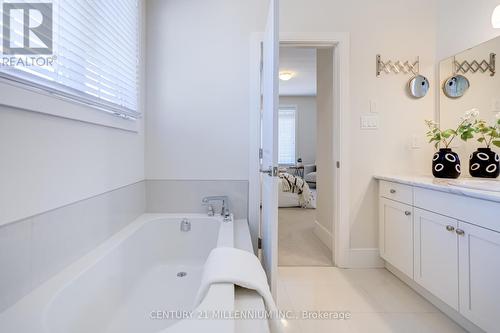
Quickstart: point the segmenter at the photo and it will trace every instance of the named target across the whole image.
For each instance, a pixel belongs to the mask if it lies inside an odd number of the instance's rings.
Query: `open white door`
[[[279,26],[278,22],[279,14],[279,7],[278,0],[270,0],[267,24],[263,42],[262,94],[263,111],[262,120],[262,222],[261,236],[262,240],[262,263],[267,275],[272,294],[276,299],[277,285],[278,253],[278,179],[277,175],[278,165],[278,118],[279,96]]]

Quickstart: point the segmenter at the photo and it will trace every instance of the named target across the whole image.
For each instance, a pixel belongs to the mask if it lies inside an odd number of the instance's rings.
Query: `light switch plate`
[[[363,115],[362,117],[361,115],[361,120],[360,125],[361,129],[365,130],[369,130],[378,129],[379,123],[379,119],[378,115]]]
[[[370,100],[370,112],[373,113],[378,113],[377,104],[379,103],[375,100]]]
[[[414,149],[420,149],[422,146],[421,139],[419,135],[413,135],[412,137],[411,148]]]

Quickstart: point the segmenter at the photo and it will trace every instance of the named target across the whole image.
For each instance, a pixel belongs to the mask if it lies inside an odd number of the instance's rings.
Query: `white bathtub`
[[[145,214],[94,250],[43,284],[11,307],[0,314],[0,333],[96,333],[209,332],[228,333],[234,331],[234,323],[230,320],[185,320],[182,312],[176,312],[174,317],[172,311],[195,311],[195,316],[207,310],[229,311],[234,309],[234,286],[230,284],[213,285],[197,310],[192,307],[200,282],[203,265],[211,249],[217,246],[234,246],[233,222],[225,222],[219,217],[199,215]],[[181,232],[180,225],[182,218],[188,218],[192,226],[190,232]],[[183,278],[176,275],[181,272],[188,273]]]

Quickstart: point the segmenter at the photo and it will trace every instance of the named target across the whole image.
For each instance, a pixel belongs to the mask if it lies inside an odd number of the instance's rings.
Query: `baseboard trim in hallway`
[[[315,225],[313,231],[314,233],[321,241],[331,252],[332,249],[332,236],[331,232],[326,229],[323,225],[316,220],[315,221]]]

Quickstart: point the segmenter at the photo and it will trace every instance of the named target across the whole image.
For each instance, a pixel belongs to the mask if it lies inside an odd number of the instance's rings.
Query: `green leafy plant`
[[[490,148],[492,144],[500,148],[500,115],[497,115],[497,119],[493,125],[489,125],[486,121],[482,120],[477,120],[473,126],[475,133],[481,134],[477,141],[486,145],[487,148]]]
[[[475,131],[474,124],[476,123],[476,119],[479,114],[478,110],[472,109],[474,110],[467,111],[463,117],[461,118],[461,122],[456,129],[450,129],[442,130],[439,128],[439,124],[434,121],[430,120],[425,120],[427,127],[428,125],[429,130],[426,134],[429,139],[429,143],[434,143],[435,148],[438,149],[442,146],[449,148],[451,144],[458,135],[462,140],[466,141],[473,138]]]

